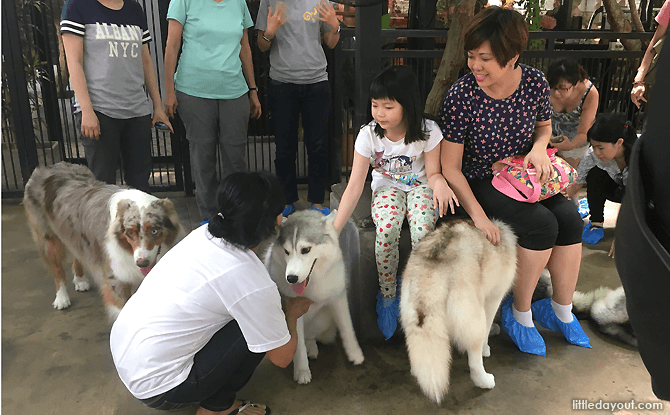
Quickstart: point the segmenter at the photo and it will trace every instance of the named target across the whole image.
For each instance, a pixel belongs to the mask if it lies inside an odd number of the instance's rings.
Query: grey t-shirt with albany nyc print
[[[151,114],[151,105],[144,87],[144,77],[142,57],[142,46],[151,40],[147,24],[146,16],[140,5],[135,0],[125,0],[121,10],[112,10],[102,5],[96,0],[67,0],[61,15],[60,27],[62,34],[68,33],[83,37],[83,66],[90,99],[94,110],[113,118],[126,119]],[[76,112],[81,110],[78,102],[75,102]]]

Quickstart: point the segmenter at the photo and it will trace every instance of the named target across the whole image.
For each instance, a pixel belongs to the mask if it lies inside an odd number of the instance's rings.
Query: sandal
[[[230,413],[230,415],[234,415],[239,414],[247,408],[250,407],[259,407],[259,404],[253,403],[249,401],[245,400],[244,400],[240,406],[241,407],[238,407],[236,413],[235,411]],[[271,413],[271,409],[267,406],[265,406],[265,415],[270,415]]]

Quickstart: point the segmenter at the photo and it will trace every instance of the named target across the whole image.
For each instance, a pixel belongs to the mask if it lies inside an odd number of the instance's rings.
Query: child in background
[[[398,248],[400,232],[404,218],[408,219],[413,247],[429,231],[433,229],[438,217],[446,214],[448,208],[453,212],[457,199],[441,173],[440,160],[440,144],[443,138],[440,128],[434,121],[425,119],[423,115],[423,104],[419,95],[418,81],[411,68],[403,66],[391,66],[380,73],[373,81],[370,87],[370,122],[361,128],[355,143],[354,159],[350,178],[338,209],[334,225],[339,233],[351,215],[363,191],[370,163],[373,168],[371,185],[373,193],[371,213],[376,227],[375,251],[380,289],[377,299],[378,325],[387,340],[392,336],[397,326],[398,310],[397,286]]]
[[[621,203],[628,175],[628,166],[633,146],[637,138],[636,132],[629,120],[624,123],[615,114],[600,114],[593,125],[588,131],[587,136],[591,146],[587,151],[577,167],[578,177],[575,184],[568,189],[568,197],[574,197],[585,183],[587,187],[587,197],[591,215],[589,224],[585,225],[583,236],[584,241],[591,244],[595,244],[603,238],[604,208],[606,200]],[[614,255],[613,244],[609,256]]]

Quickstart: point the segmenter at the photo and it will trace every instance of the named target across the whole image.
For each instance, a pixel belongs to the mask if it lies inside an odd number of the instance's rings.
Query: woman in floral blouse
[[[560,194],[534,204],[514,200],[496,190],[491,184],[493,163],[508,156],[526,153],[524,167],[531,163],[543,183],[550,177],[552,167],[546,152],[551,134],[551,108],[548,83],[540,71],[517,62],[528,40],[528,28],[522,16],[515,11],[491,6],[477,14],[465,35],[465,47],[471,72],[457,81],[446,94],[440,113],[445,140],[441,153],[443,174],[477,227],[484,232],[491,243],[496,244],[500,241],[500,231],[489,218],[494,217],[510,224],[518,237],[518,271],[512,297],[505,299],[502,306],[503,328],[522,351],[545,356],[547,347],[533,323],[533,317],[543,326],[563,333],[569,342],[590,348],[589,340],[571,311],[572,298],[580,268],[582,222],[575,205]],[[553,298],[539,301],[531,305],[532,294],[542,271],[546,266],[550,271],[554,289]]]

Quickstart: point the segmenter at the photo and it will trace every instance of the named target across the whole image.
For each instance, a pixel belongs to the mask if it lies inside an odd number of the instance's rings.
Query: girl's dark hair
[[[276,225],[276,218],[284,209],[285,196],[283,186],[280,181],[274,174],[267,172],[237,172],[229,175],[225,178],[219,187],[217,197],[220,215],[216,215],[211,218],[208,227],[209,232],[215,237],[221,238],[226,242],[239,248],[253,248],[273,233]]]
[[[591,143],[592,141],[615,144],[619,138],[623,138],[624,156],[627,166],[629,164],[631,152],[637,139],[637,134],[631,122],[627,121],[623,122],[622,118],[615,114],[599,114],[596,118],[593,124],[587,133],[587,138]]]
[[[571,58],[562,58],[552,63],[547,70],[547,78],[550,88],[556,87],[561,79],[564,79],[572,85],[574,85],[588,78],[588,73],[577,61]]]
[[[427,128],[424,121],[423,110],[424,106],[419,93],[419,88],[417,78],[412,69],[408,66],[394,65],[385,69],[377,75],[370,85],[369,95],[368,116],[369,121],[373,119],[371,109],[371,100],[376,99],[382,99],[386,98],[397,102],[402,106],[403,116],[407,124],[406,134],[404,139],[405,144],[427,139]],[[385,135],[383,129],[378,123],[375,128],[375,133],[381,138]]]
[[[464,37],[464,48],[466,52],[477,49],[486,41],[490,42],[492,52],[499,64],[503,67],[518,54],[520,56],[525,49],[528,41],[528,25],[521,14],[513,10],[501,8],[497,6],[491,6],[477,13],[466,30]],[[515,67],[519,65],[517,60]]]

